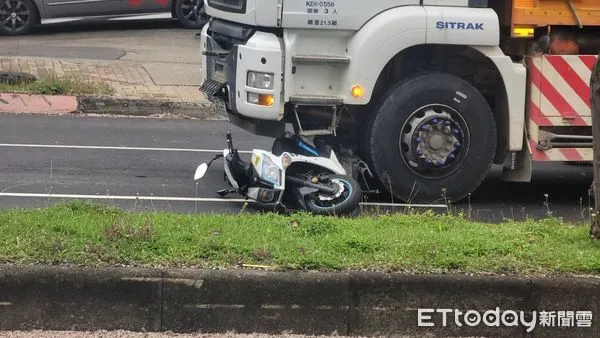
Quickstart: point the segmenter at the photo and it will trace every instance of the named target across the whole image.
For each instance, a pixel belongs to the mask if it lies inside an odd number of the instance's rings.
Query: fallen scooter
[[[219,190],[218,194],[223,197],[235,192],[254,201],[262,207],[287,210],[305,210],[315,214],[324,215],[352,215],[356,213],[362,197],[362,192],[359,183],[351,177],[347,176],[345,170],[336,158],[335,153],[331,150],[329,158],[314,156],[306,156],[290,152],[284,152],[277,156],[268,151],[257,149],[252,150],[252,157],[250,162],[245,162],[240,158],[237,148],[234,148],[231,134],[227,133],[227,149],[207,163],[200,164],[195,171],[194,180],[203,178],[211,164],[218,158],[224,158],[225,180],[231,188]]]

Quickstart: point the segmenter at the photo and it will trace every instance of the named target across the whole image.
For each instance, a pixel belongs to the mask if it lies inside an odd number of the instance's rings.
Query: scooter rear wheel
[[[305,201],[308,211],[320,215],[343,215],[350,216],[358,214],[358,207],[362,197],[362,193],[361,188],[358,182],[352,178],[344,175],[332,175],[328,177],[334,185],[338,185],[340,187],[340,191],[334,195],[330,195],[320,192],[316,192],[305,197]]]

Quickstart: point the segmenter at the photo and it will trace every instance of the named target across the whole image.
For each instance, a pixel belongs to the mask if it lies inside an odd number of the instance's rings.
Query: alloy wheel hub
[[[401,153],[404,161],[416,174],[436,177],[447,174],[459,167],[460,161],[468,150],[468,141],[469,137],[466,123],[458,113],[450,107],[439,105],[430,105],[422,108],[411,114],[404,126],[399,140]]]
[[[461,145],[459,139],[457,138],[458,129],[454,129],[457,133],[453,135],[452,128],[452,121],[445,117],[441,119],[435,118],[424,121],[421,125],[420,129],[417,133],[418,135],[415,140],[416,144],[416,152],[417,158],[425,161],[427,165],[441,166],[455,159],[454,153],[459,150]]]
[[[200,19],[200,15],[202,11],[202,1],[194,0],[190,0],[185,3],[183,3],[182,7],[185,19],[191,21],[196,21]]]
[[[26,5],[20,0],[0,0],[0,24],[3,28],[13,32],[17,32],[24,29],[30,21],[30,12]]]

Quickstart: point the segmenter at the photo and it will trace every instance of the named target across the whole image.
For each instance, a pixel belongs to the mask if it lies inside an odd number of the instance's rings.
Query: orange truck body
[[[504,8],[498,7],[498,11],[502,11],[504,18],[504,24],[514,27],[519,26],[543,27],[548,25],[555,26],[600,26],[600,0],[514,0],[512,1],[498,1],[498,6],[504,3]]]
[[[589,81],[600,50],[596,47],[592,48],[596,54],[584,54],[579,52],[580,33],[585,31],[588,37],[600,38],[600,0],[491,0],[490,4],[499,14],[501,25],[510,30],[512,38],[533,38],[533,30],[539,35],[540,31],[552,35],[555,30],[568,29],[570,33],[570,39],[553,39],[547,52],[535,55],[527,55],[525,59],[528,69],[528,99],[526,111],[528,149],[533,161],[546,161],[587,162],[593,160],[593,152],[590,140],[576,137],[584,136],[591,137],[591,106]]]

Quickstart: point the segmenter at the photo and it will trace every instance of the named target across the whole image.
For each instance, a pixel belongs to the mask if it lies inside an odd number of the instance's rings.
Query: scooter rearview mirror
[[[206,174],[208,167],[209,166],[205,163],[201,163],[197,168],[195,172],[194,179],[195,180],[197,180],[201,178]]]
[[[209,167],[216,159],[221,158],[225,156],[225,154],[217,154],[211,161],[207,163],[203,163],[198,166],[195,172],[194,179],[195,180],[197,180],[205,176],[206,173]]]

